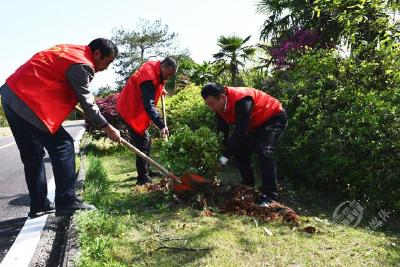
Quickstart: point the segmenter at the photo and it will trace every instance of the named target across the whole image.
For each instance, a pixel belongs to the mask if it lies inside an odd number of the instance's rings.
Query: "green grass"
[[[79,266],[286,266],[290,265],[311,266],[357,266],[364,265],[399,266],[400,258],[400,234],[387,231],[370,232],[363,227],[354,228],[330,223],[329,219],[334,209],[336,200],[314,195],[309,192],[296,190],[287,185],[282,190],[284,202],[302,214],[301,224],[297,228],[281,222],[268,223],[256,221],[253,218],[216,213],[214,217],[204,216],[202,212],[181,202],[177,202],[170,194],[159,192],[149,193],[144,191],[142,187],[135,186],[132,177],[136,176],[134,156],[123,148],[100,142],[90,147],[89,158],[98,158],[100,162],[92,159],[90,163],[98,169],[91,174],[105,175],[106,179],[96,184],[101,188],[106,184],[99,194],[102,199],[91,199],[98,208],[95,212],[78,213],[77,220],[81,246],[81,256],[77,261]],[[236,170],[230,169],[221,174],[222,179],[239,180]],[[314,226],[320,231],[316,234],[305,233],[302,229],[309,225]],[[167,249],[163,246],[185,248],[194,250]],[[272,232],[272,236],[266,234],[263,226]]]

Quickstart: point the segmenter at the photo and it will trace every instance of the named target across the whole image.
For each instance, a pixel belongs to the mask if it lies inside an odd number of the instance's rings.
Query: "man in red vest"
[[[168,57],[161,61],[149,61],[145,63],[130,77],[118,98],[117,103],[117,111],[128,126],[131,137],[136,147],[144,153],[150,155],[151,142],[149,134],[147,130],[151,121],[159,128],[163,138],[169,134],[168,129],[156,108],[158,102],[161,95],[165,93],[164,86],[166,81],[176,74],[177,65],[174,59]],[[149,166],[147,162],[140,157],[136,157],[136,164],[138,176],[137,179],[137,184],[142,185],[148,183],[152,183],[149,173]]]
[[[280,102],[271,96],[257,89],[242,87],[224,87],[213,83],[205,85],[202,89],[201,95],[211,111],[215,112],[217,116],[218,130],[224,133],[226,147],[219,159],[219,163],[220,167],[224,166],[232,156],[234,157],[242,177],[242,185],[255,186],[255,179],[250,159],[250,155],[254,152],[257,154],[261,170],[262,180],[262,197],[258,200],[257,205],[261,207],[267,207],[277,199],[278,195],[276,176],[276,168],[275,163],[272,157],[273,151],[282,133],[287,126],[287,118],[286,113]],[[229,127],[232,123],[236,127],[228,141]]]
[[[76,181],[74,140],[61,125],[79,101],[87,118],[93,125],[103,129],[111,140],[120,142],[120,133],[106,121],[100,112],[88,87],[95,73],[106,69],[116,56],[118,52],[117,46],[108,39],[100,38],[94,40],[88,46],[72,45],[57,45],[36,54],[12,74],[0,89],[4,111],[19,150],[21,159],[24,165],[25,176],[30,198],[30,208],[29,217],[36,217],[56,209],[56,216],[70,215],[76,210],[86,210],[95,209],[94,206],[84,203],[75,196],[75,185]],[[52,164],[56,187],[55,198],[55,207],[47,197],[47,183],[43,158],[45,154],[44,147],[48,151]]]

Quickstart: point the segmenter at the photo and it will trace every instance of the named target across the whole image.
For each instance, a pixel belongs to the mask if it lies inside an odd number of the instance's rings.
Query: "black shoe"
[[[276,203],[275,200],[274,200],[270,198],[265,195],[262,195],[258,202],[256,204],[257,207],[268,207],[272,204]]]
[[[47,214],[54,212],[55,208],[55,207],[54,203],[50,202],[47,206],[41,209],[31,209],[28,214],[28,217],[33,218],[34,218]]]
[[[139,185],[152,184],[153,182],[151,178],[149,177],[138,177],[137,179],[137,183],[135,184]]]
[[[161,177],[162,175],[162,173],[161,172],[153,171],[150,170],[149,172],[149,176],[152,177]]]
[[[72,204],[72,205],[65,208],[58,208],[56,211],[55,216],[71,216],[75,211],[80,210],[84,211],[97,210],[96,207],[90,204],[84,202],[78,199]]]

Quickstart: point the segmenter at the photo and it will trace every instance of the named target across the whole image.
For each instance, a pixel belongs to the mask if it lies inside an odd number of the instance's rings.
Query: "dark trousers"
[[[3,102],[3,108],[11,130],[19,150],[21,159],[24,166],[25,177],[30,197],[30,206],[31,210],[44,208],[49,202],[47,195],[47,183],[44,164],[45,148],[48,152],[51,160],[56,187],[55,198],[56,209],[68,207],[76,200],[75,189],[76,178],[75,167],[75,155],[73,139],[63,127],[60,127],[57,132],[53,135],[48,132],[44,132],[38,129],[20,117],[6,104]]]
[[[243,180],[242,183],[249,185],[254,185],[255,179],[250,157],[255,152],[257,156],[261,171],[262,181],[262,193],[267,196],[275,200],[278,198],[277,181],[277,172],[275,162],[273,159],[273,152],[283,132],[287,126],[287,119],[286,112],[284,111],[281,113],[273,117],[261,126],[257,128],[255,132],[250,132],[246,138],[239,152],[233,155],[235,159]]]
[[[134,143],[135,147],[136,147],[141,151],[148,156],[150,156],[151,142],[150,136],[147,130],[145,131],[143,135],[137,133],[132,129],[128,126],[130,136]],[[139,180],[140,179],[144,179],[149,178],[149,164],[143,159],[139,156],[136,156],[136,166]]]

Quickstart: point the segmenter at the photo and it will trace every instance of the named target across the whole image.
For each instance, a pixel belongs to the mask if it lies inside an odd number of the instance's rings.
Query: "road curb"
[[[38,267],[47,266],[70,267],[75,266],[75,261],[79,256],[79,243],[78,236],[75,225],[74,216],[69,216],[55,217],[54,214],[50,214],[47,219],[46,224],[41,235],[41,240],[29,265],[31,267],[33,266]],[[85,149],[81,149],[79,154],[80,164],[77,176],[76,188],[80,190],[83,186],[83,182],[85,177]]]
[[[79,259],[80,252],[79,241],[76,226],[75,219],[74,215],[69,218],[69,222],[66,228],[65,234],[64,245],[62,249],[61,257],[59,266],[64,267],[71,267],[75,266],[75,262],[78,257]],[[82,189],[85,176],[86,168],[85,170],[86,149],[82,147],[80,154],[80,166],[76,186],[77,189]]]

